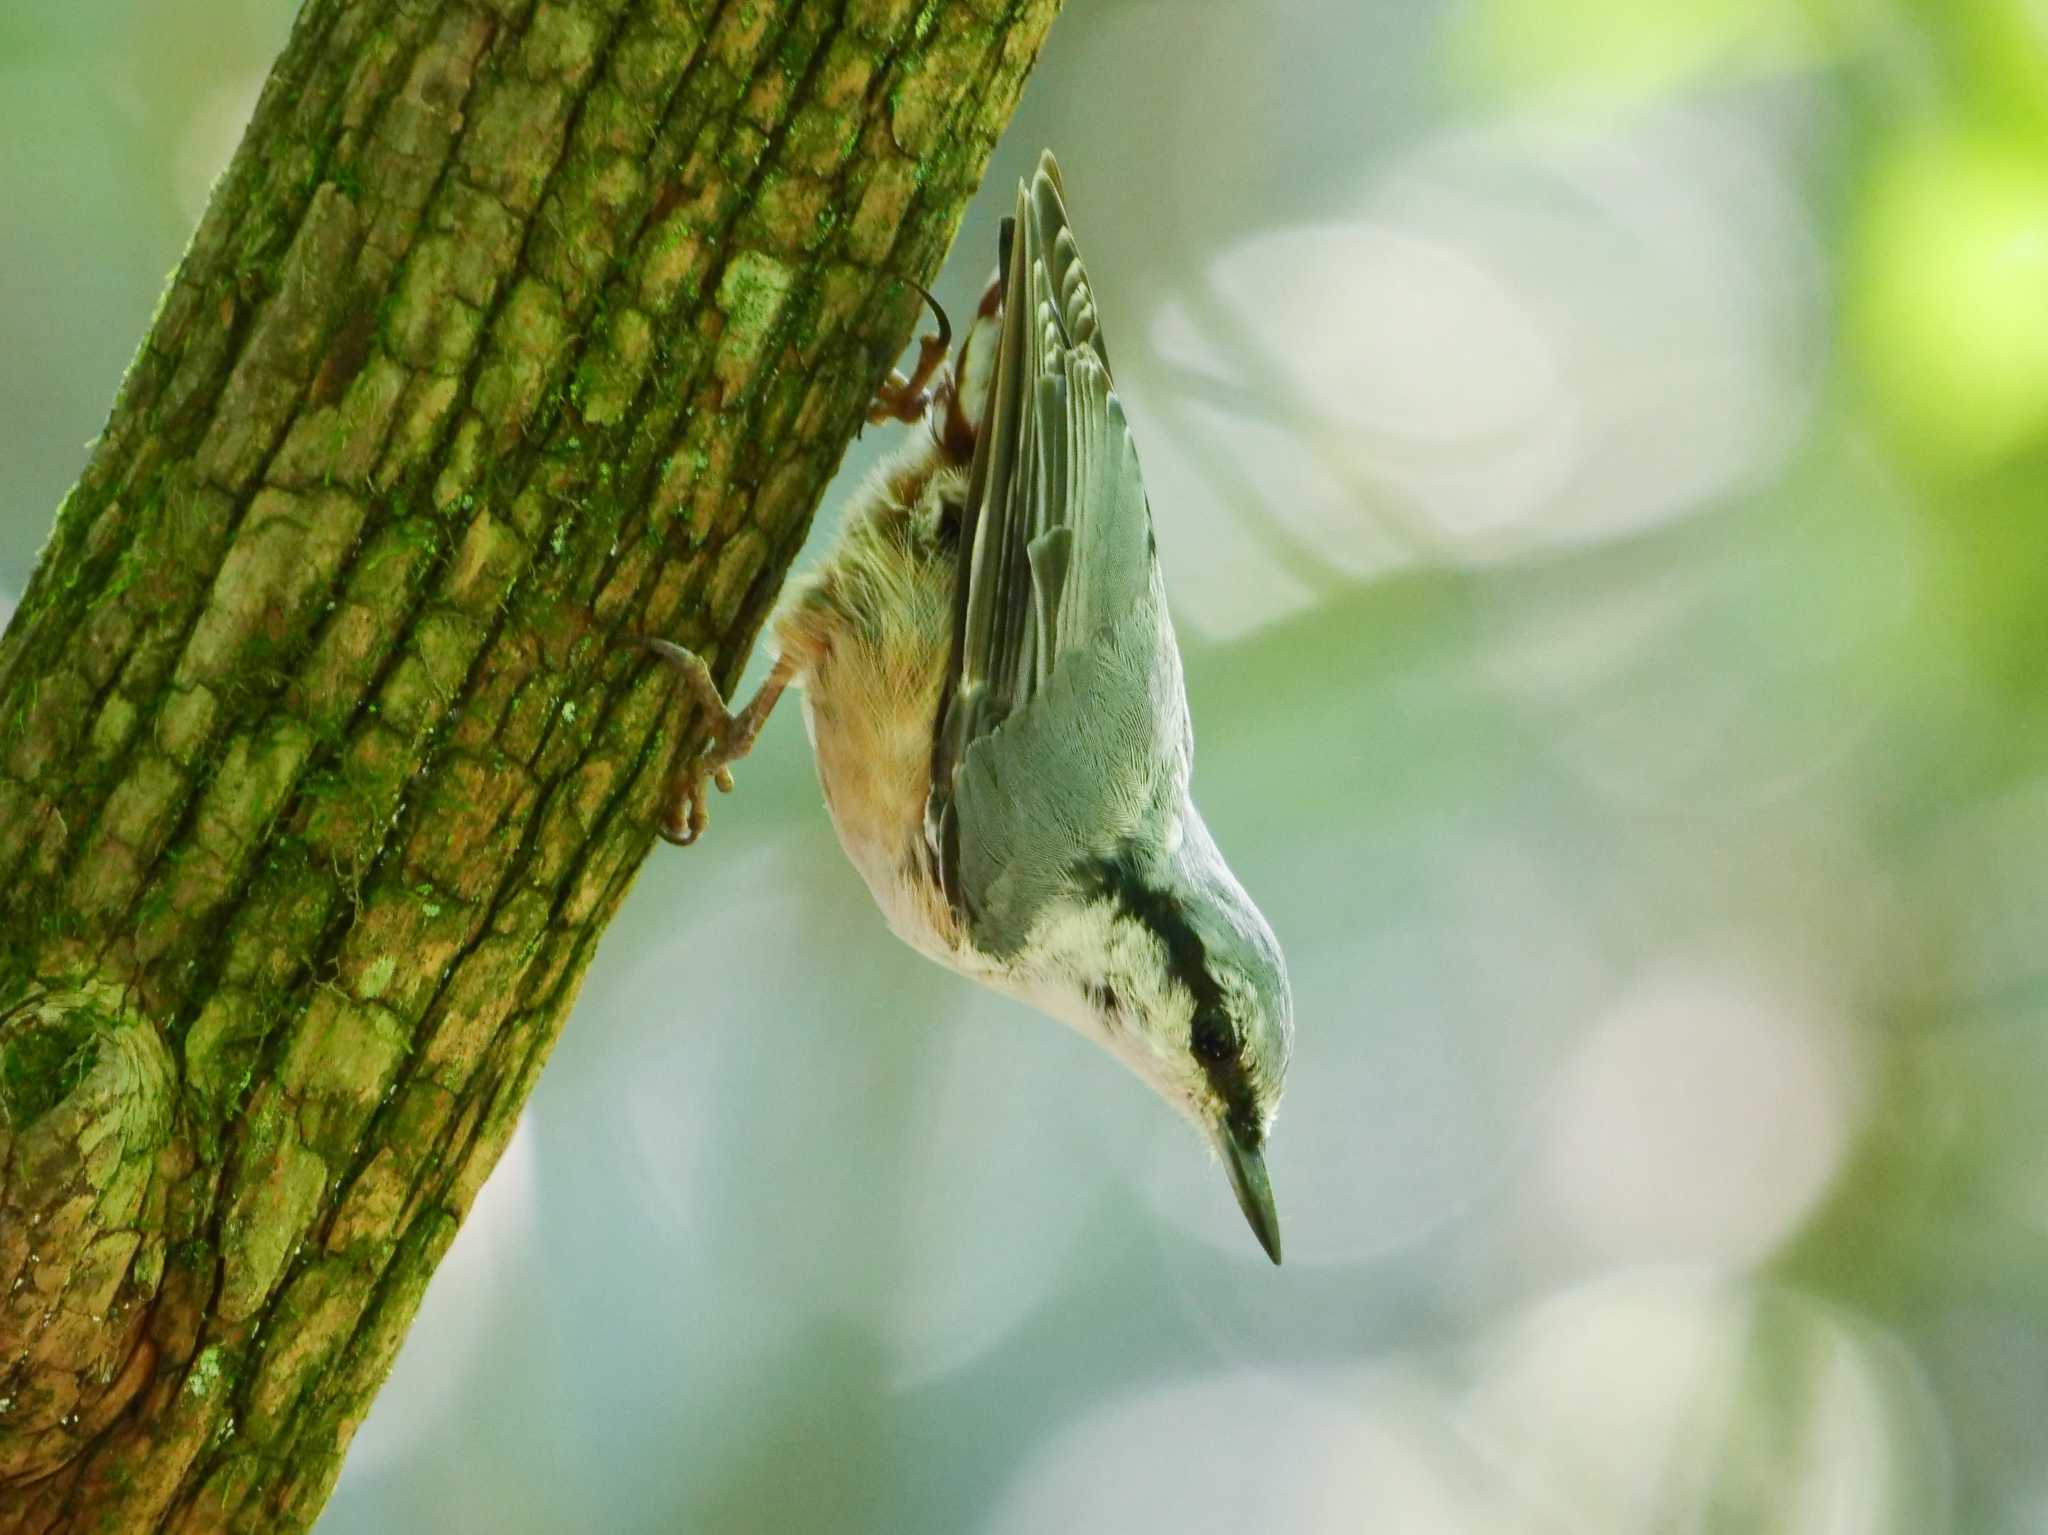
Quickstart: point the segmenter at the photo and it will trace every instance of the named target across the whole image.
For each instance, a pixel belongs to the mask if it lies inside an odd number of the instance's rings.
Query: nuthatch
[[[1226,866],[1190,796],[1193,739],[1144,486],[1051,154],[1045,155],[1003,229],[1000,266],[947,376],[948,325],[925,339],[913,378],[890,375],[868,417],[926,424],[858,493],[833,554],[788,597],[772,626],[779,658],[753,701],[730,714],[701,659],[666,640],[641,643],[676,669],[713,723],[711,744],[675,769],[662,835],[687,844],[704,830],[707,782],[730,789],[729,764],[747,753],[784,687],[800,682],[821,785],[840,841],[897,935],[942,965],[1035,1006],[1104,1045],[1202,1130],[1223,1161],[1241,1208],[1275,1264],[1282,1248],[1263,1149],[1284,1083],[1292,1042],[1291,995],[1273,932]]]

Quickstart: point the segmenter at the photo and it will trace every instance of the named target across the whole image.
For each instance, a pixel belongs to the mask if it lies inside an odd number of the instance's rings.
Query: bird
[[[701,751],[678,750],[663,799],[660,835],[685,846],[706,830],[708,785],[732,788],[731,765],[748,753],[786,687],[798,685],[826,806],[842,846],[895,934],[939,964],[1070,1025],[1105,1048],[1199,1129],[1223,1165],[1240,1208],[1272,1263],[1281,1262],[1280,1228],[1264,1154],[1293,1052],[1293,1001],[1276,935],[1227,865],[1192,798],[1193,735],[1148,498],[1053,155],[1044,153],[1001,227],[997,269],[949,365],[951,328],[941,308],[909,378],[892,370],[875,396],[868,421],[920,424],[852,497],[833,551],[785,596],[771,624],[775,664],[750,702],[730,710],[702,658],[669,640],[641,636],[638,647],[673,670],[711,726]]]

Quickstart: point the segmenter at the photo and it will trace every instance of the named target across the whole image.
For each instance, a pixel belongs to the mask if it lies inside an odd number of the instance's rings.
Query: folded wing
[[[1020,195],[1004,244],[1004,312],[987,419],[979,430],[961,536],[951,673],[936,729],[927,832],[941,881],[981,950],[1000,956],[1019,948],[1046,902],[1093,862],[1113,855],[1134,836],[1165,833],[1184,800],[1191,753],[1179,662],[1157,566],[1149,511],[1130,431],[1112,384],[1089,283],[1067,218],[1057,166],[1048,154]]]

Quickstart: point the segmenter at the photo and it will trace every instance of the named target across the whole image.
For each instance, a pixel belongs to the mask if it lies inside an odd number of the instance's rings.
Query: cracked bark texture
[[[56,527],[0,656],[0,1531],[282,1531],[310,1526],[441,1256],[511,1132],[602,931],[649,847],[662,771],[681,724],[661,670],[616,648],[627,634],[662,633],[702,652],[731,687],[870,392],[917,322],[916,280],[937,267],[1059,3],[1050,0],[308,0]]]

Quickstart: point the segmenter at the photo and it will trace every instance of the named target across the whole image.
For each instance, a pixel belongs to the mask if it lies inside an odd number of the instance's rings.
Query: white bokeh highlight
[[[1742,494],[1779,469],[1807,419],[1823,293],[1810,227],[1789,184],[1785,141],[1742,130],[1730,115],[1697,106],[1615,123],[1602,132],[1513,119],[1441,135],[1330,193],[1315,220],[1247,231],[1154,305],[1147,343],[1119,373],[1135,399],[1154,502],[1195,527],[1161,546],[1190,621],[1212,635],[1235,633],[1291,611],[1335,583],[1421,566],[1493,566],[1637,535]],[[1264,521],[1274,529],[1247,558],[1224,529]]]
[[[1719,963],[1687,959],[1650,973],[1625,992],[1593,1026],[1554,1080],[1544,1108],[1535,1176],[1549,1214],[1589,1255],[1615,1263],[1674,1259],[1738,1266],[1756,1263],[1795,1231],[1827,1191],[1854,1140],[1862,1103],[1852,1039],[1824,995],[1736,958]]]
[[[1888,1335],[1834,1306],[1793,1291],[1734,1282],[1681,1266],[1617,1272],[1542,1300],[1502,1327],[1475,1355],[1476,1373],[1461,1416],[1514,1490],[1514,1516],[1490,1527],[1647,1535],[1724,1526],[1769,1535],[1942,1535],[1951,1525],[1947,1435],[1919,1366]]]
[[[1220,1372],[1130,1392],[1081,1415],[1027,1457],[980,1527],[990,1535],[1040,1535],[1047,1531],[1173,1531],[1177,1535],[1240,1535],[1251,1530],[1313,1535],[1351,1535],[1365,1527],[1413,1535],[1481,1535],[1486,1528],[1469,1485],[1461,1483],[1456,1431],[1429,1386],[1395,1370],[1350,1378],[1333,1375],[1297,1380],[1247,1369]]]

